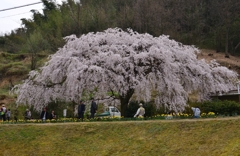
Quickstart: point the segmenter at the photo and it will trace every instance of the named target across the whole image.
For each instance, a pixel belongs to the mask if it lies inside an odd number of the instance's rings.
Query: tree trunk
[[[31,70],[35,70],[36,68],[36,56],[34,55],[37,55],[33,53],[35,52],[32,52],[31,57]]]
[[[228,56],[229,55],[228,52],[228,40],[229,34],[228,35],[229,31],[229,30],[230,29],[226,28],[226,33],[225,46],[225,55]]]
[[[235,53],[237,49],[240,45],[240,41],[235,47],[234,49],[234,53]]]
[[[126,94],[127,95],[120,96],[121,110],[121,116],[126,117],[127,113],[126,115],[129,101],[132,96],[134,92],[134,89],[130,89]]]

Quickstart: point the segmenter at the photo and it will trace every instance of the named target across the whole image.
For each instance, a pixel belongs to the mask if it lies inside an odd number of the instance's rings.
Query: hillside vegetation
[[[183,156],[201,156],[205,155],[210,156],[239,156],[240,150],[240,140],[239,136],[240,120],[239,116],[234,118],[199,119],[171,120],[141,121],[109,122],[92,122],[44,124],[27,124],[17,125],[7,124],[1,125],[0,131],[5,135],[0,135],[1,145],[1,155],[16,155],[20,156],[33,155],[39,156],[41,155],[76,156],[80,155],[84,156],[87,155],[91,156],[94,155],[98,156],[111,155],[120,156],[133,155],[170,156],[174,155]]]
[[[32,19],[21,18],[21,27],[20,27],[3,36],[0,35],[0,50],[6,51],[12,53],[18,53],[22,52],[33,53],[37,53],[43,50],[54,52],[60,47],[64,45],[63,37],[74,34],[77,36],[91,32],[99,32],[111,28],[117,27],[125,30],[130,28],[139,33],[148,33],[154,36],[158,36],[163,34],[168,35],[173,39],[185,44],[202,46],[200,47],[214,49],[218,51],[224,51],[231,54],[240,54],[240,37],[239,25],[240,1],[233,0],[217,1],[219,0],[205,1],[199,1],[183,0],[179,1],[173,0],[131,0],[133,1],[125,0],[80,0],[82,1],[69,0],[65,1],[61,4],[56,4],[55,1],[41,0],[43,4],[43,10],[27,10],[32,12]]]
[[[27,78],[29,71],[30,73],[31,59],[31,55],[29,54],[13,54],[2,52],[0,52],[0,104],[11,105],[9,104],[14,104],[15,100],[15,97],[10,95],[9,94],[10,89],[15,85],[21,83],[21,81]],[[38,57],[37,66],[40,67],[45,62],[48,55],[43,53],[40,53],[36,56]]]

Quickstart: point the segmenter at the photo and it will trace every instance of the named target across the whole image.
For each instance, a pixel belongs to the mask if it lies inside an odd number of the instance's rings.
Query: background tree
[[[133,7],[134,1],[131,1],[124,0],[120,1],[114,1],[115,3],[114,2],[114,7],[116,11],[116,16],[118,19],[116,22],[118,23],[115,25],[123,29],[132,28],[134,28],[134,10],[132,9]]]
[[[36,69],[37,61],[37,53],[45,50],[49,49],[50,46],[48,42],[44,39],[42,35],[39,31],[35,31],[34,33],[30,34],[29,38],[27,39],[25,49],[26,47],[26,51],[29,51],[31,54],[31,70],[35,70]]]
[[[209,93],[223,92],[228,91],[234,87],[234,81],[237,77],[236,73],[224,67],[219,66],[215,61],[209,64],[197,59],[195,53],[199,50],[192,46],[185,46],[180,43],[170,39],[166,36],[154,37],[148,34],[139,34],[129,29],[126,33],[120,29],[116,28],[114,29],[108,29],[103,32],[93,33],[89,33],[78,38],[72,35],[65,38],[68,41],[66,45],[51,57],[51,58],[40,71],[34,71],[30,72],[29,77],[24,83],[18,86],[18,95],[17,104],[24,104],[33,105],[35,109],[40,111],[42,108],[52,101],[58,100],[70,102],[77,102],[84,95],[93,95],[97,100],[111,99],[120,101],[122,115],[125,116],[128,105],[130,99],[135,95],[136,100],[148,101],[153,100],[157,106],[163,105],[170,110],[179,111],[183,111],[186,105],[188,98],[188,94],[194,91],[198,90],[200,99],[206,99]]]
[[[52,1],[42,0],[44,7],[42,14],[35,10],[32,10],[33,15],[31,19],[22,19],[22,28],[5,35],[4,42],[0,44],[0,48],[12,53],[20,52],[24,52],[22,45],[25,45],[26,38],[28,38],[30,33],[34,33],[34,31],[40,31],[44,38],[50,43],[49,52],[53,52],[64,45],[62,38],[73,34],[80,36],[89,32],[93,32],[102,31],[108,28],[120,27],[124,30],[130,28],[138,32],[142,33],[146,32],[154,36],[158,36],[163,34],[170,35],[171,38],[188,45],[196,45],[201,48],[206,48],[215,49],[218,51],[225,51],[226,53],[239,54],[240,50],[239,25],[240,10],[239,9],[240,1],[234,0],[214,0],[210,1],[206,0],[194,0],[196,1],[184,0],[179,1],[173,0],[153,0],[149,1],[145,0],[114,0],[81,0],[80,3],[73,0],[68,0],[63,2],[62,5],[58,5]]]
[[[4,50],[8,51],[10,53],[17,53],[21,52],[22,49],[25,41],[26,39],[26,35],[24,29],[20,28],[17,29],[10,32],[12,33],[10,33],[3,38],[3,45],[2,45]]]
[[[214,33],[216,48],[217,51],[224,51],[226,55],[229,55],[229,48],[230,50],[229,43],[231,42],[234,49],[238,47],[237,46],[239,42],[239,38],[235,35],[238,30],[237,28],[236,30],[236,25],[240,26],[239,25],[239,20],[240,6],[240,2],[236,0],[230,0],[226,1],[222,0],[216,0],[212,1],[208,1],[209,5],[206,6],[208,11],[209,11],[209,16],[212,20],[208,21],[211,25],[210,26],[212,30],[210,33]]]

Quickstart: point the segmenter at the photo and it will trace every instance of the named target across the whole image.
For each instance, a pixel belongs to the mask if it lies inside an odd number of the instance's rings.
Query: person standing
[[[94,118],[94,116],[97,111],[97,105],[94,99],[95,98],[90,99],[92,100],[91,105],[90,111],[91,115],[90,118]]]
[[[199,108],[200,107],[191,107],[191,109],[192,109],[194,114],[194,118],[200,118],[200,114],[201,112]]]
[[[1,110],[1,116],[3,121],[6,121],[6,114],[7,110],[4,104],[3,103]]]
[[[18,120],[18,110],[16,109],[13,113],[15,122],[19,121]]]
[[[48,113],[46,108],[43,108],[42,112],[41,113],[40,117],[42,120],[42,122],[45,122],[48,118]]]
[[[0,109],[0,120],[2,120],[2,106]]]
[[[9,123],[10,120],[11,112],[9,108],[6,114],[6,116]]]
[[[2,107],[0,109],[0,116],[1,122],[3,120],[3,116],[2,116],[4,113]]]
[[[27,108],[24,114],[25,120],[30,120],[31,118],[31,111],[28,109]]]
[[[79,105],[78,106],[78,119],[81,119],[83,122],[84,117],[85,107],[85,103],[84,105],[83,100],[81,100]]]
[[[145,107],[144,109],[142,103],[140,103],[139,106],[140,106],[137,111],[135,115],[133,116],[136,117],[144,117],[145,111]]]
[[[32,119],[32,115],[30,109],[28,112],[28,119],[31,120]]]

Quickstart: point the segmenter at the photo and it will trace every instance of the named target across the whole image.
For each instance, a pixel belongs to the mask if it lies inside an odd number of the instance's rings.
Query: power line
[[[29,6],[39,4],[43,2],[35,2],[37,3],[33,3],[25,5],[15,7],[11,8],[4,9],[0,10],[0,12],[10,10],[19,8]]]
[[[31,12],[22,12],[24,13],[20,13],[12,15],[0,17],[0,20],[2,18],[6,18],[14,16],[16,16],[29,13]]]
[[[31,12],[23,12],[21,13],[15,14],[7,16],[0,17],[0,20],[2,18],[6,18],[14,16],[16,16],[29,13]],[[39,11],[41,10],[36,10]]]

